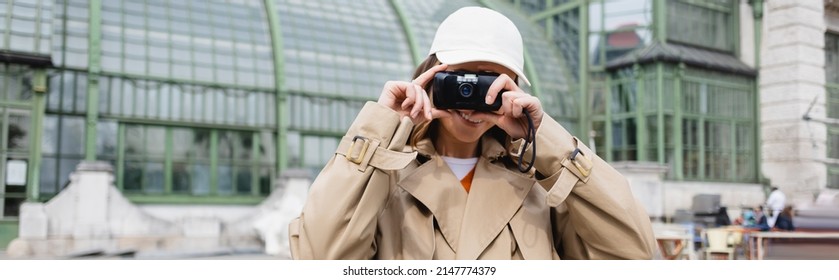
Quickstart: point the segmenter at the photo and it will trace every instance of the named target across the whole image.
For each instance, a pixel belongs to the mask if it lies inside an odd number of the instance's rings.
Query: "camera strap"
[[[535,161],[536,155],[536,151],[535,136],[536,132],[535,130],[535,126],[531,117],[528,111],[524,110],[523,112],[527,120],[528,126],[525,132],[525,136],[523,145],[521,149],[521,153],[527,150],[527,145],[532,145],[532,155],[531,159],[526,168],[523,167],[524,156],[522,153],[519,157],[518,168],[520,172],[525,173],[529,172],[533,166]]]

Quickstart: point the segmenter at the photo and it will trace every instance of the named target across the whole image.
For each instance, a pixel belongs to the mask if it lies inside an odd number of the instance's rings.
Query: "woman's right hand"
[[[412,122],[416,124],[425,121],[429,121],[435,118],[442,117],[448,115],[445,111],[438,110],[432,107],[430,97],[424,89],[425,85],[430,82],[437,72],[443,71],[447,68],[447,64],[441,64],[431,68],[419,76],[411,82],[397,81],[390,81],[386,82],[379,98],[378,103],[392,109],[400,114],[400,116],[407,116],[411,118]]]

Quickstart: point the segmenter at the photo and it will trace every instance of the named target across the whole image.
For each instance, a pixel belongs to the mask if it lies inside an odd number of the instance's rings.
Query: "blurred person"
[[[749,221],[744,227],[756,229],[760,231],[768,231],[772,227],[768,226],[767,217],[765,214],[763,206],[759,205],[759,206],[755,207],[753,213],[753,217]]]
[[[641,204],[633,197],[626,179],[542,110],[541,100],[520,89],[517,80],[529,84],[523,72],[523,46],[520,33],[511,21],[499,13],[485,8],[467,7],[450,14],[439,26],[428,57],[416,70],[412,81],[388,81],[377,102],[368,102],[358,115],[333,156],[314,181],[302,213],[290,226],[290,241],[293,259],[651,259],[655,243],[649,218]],[[433,78],[440,71],[498,74],[481,101],[490,104],[500,99],[501,107],[496,111],[441,109],[433,106]],[[539,149],[533,159],[534,148],[523,143],[534,142]],[[533,168],[521,169],[526,160]]]
[[[766,201],[766,205],[769,215],[767,221],[769,228],[773,227],[779,214],[783,211],[786,202],[786,198],[784,193],[780,191],[778,187],[773,187]]]
[[[783,210],[778,216],[776,221],[774,225],[774,229],[785,231],[794,231],[795,227],[793,221],[793,210],[791,206],[786,206]]]
[[[724,226],[728,226],[732,224],[729,216],[727,211],[727,207],[723,206],[724,207],[720,207],[718,212],[715,217],[715,224],[717,227]]]

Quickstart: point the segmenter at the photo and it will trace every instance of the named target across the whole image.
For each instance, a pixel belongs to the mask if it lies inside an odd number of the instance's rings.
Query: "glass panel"
[[[357,87],[344,87],[338,94],[349,96],[363,96],[375,98],[377,92],[368,89],[379,88],[384,80],[408,80],[413,64],[407,44],[396,44],[392,42],[407,42],[399,19],[390,6],[378,0],[349,1],[340,5],[322,5],[316,2],[281,0],[276,3],[276,12],[279,16],[284,38],[284,53],[286,61],[299,61],[308,68],[301,73],[297,68],[285,68],[286,86],[288,90],[315,92],[322,92],[319,81],[328,79],[328,72],[321,69],[334,68],[336,64],[343,64],[353,73],[359,74],[346,77],[356,82]],[[432,25],[441,21],[447,15],[446,11],[453,11],[465,3],[448,3],[434,2],[430,4],[419,4],[404,1],[400,4],[410,11],[409,22]],[[417,32],[430,32],[430,35],[422,34],[417,36],[419,45],[428,48],[434,28],[416,28]],[[270,56],[254,56],[258,67],[252,72],[261,73],[259,65],[262,61],[268,62]],[[374,75],[370,73],[370,64],[383,71],[382,75]],[[441,11],[427,7],[430,5],[443,6]]]
[[[607,154],[606,145],[606,139],[605,122],[601,121],[592,121],[592,130],[595,131],[594,141],[594,145],[590,148],[601,157],[605,159]]]
[[[58,116],[49,114],[45,116],[43,123],[44,127],[42,137],[41,149],[43,154],[51,154],[49,155],[57,154],[59,137],[58,134]]]
[[[246,166],[235,166],[236,192],[238,194],[251,194],[251,183],[253,179],[252,177],[252,173],[250,168]]]
[[[227,195],[233,193],[232,166],[230,165],[225,165],[219,164],[217,172],[218,176],[217,181],[218,186],[217,188],[219,195]]]
[[[612,134],[613,161],[632,161],[637,159],[636,148],[637,137],[636,134],[636,124],[635,119],[625,119],[621,120],[612,120]]]
[[[164,163],[146,162],[143,167],[144,167],[143,190],[146,193],[151,193],[156,194],[163,193],[164,187]]]
[[[84,155],[85,121],[84,117],[79,117],[61,116],[59,144],[60,144],[58,153],[64,155],[75,155],[79,156]]]
[[[52,17],[53,1],[39,1],[11,0],[0,3],[4,7],[4,11],[0,13],[0,38],[5,34],[10,37],[8,42],[0,42],[0,50],[4,50],[42,55],[50,55],[50,40],[52,33]],[[38,45],[46,45],[46,47]]]
[[[143,127],[139,125],[126,125],[125,132],[126,130],[125,141],[126,145],[125,150],[126,155],[130,156],[133,155],[142,156],[144,153],[145,142],[144,133]]]
[[[706,177],[718,179],[728,179],[732,170],[731,163],[732,149],[732,145],[731,141],[732,137],[731,125],[727,123],[713,122],[705,122],[705,145],[706,154],[705,165]]]
[[[57,186],[58,182],[57,171],[57,158],[44,156],[41,160],[40,175],[39,181],[40,183],[39,190],[41,194],[53,194],[57,193]]]
[[[70,178],[70,174],[76,170],[77,166],[81,161],[81,158],[63,158],[59,160],[59,173],[57,178],[58,186],[59,191],[63,189],[69,182]]]
[[[163,144],[165,140],[165,129],[161,127],[154,127],[150,126],[145,128],[145,147],[144,151],[147,156],[158,156],[162,157],[165,153],[165,145]]]
[[[833,165],[829,165],[828,168],[827,188],[834,189],[839,189],[839,166]]]
[[[193,130],[184,128],[172,128],[173,149],[172,153],[174,158],[183,159],[189,158],[191,154],[191,148],[194,141],[196,137],[195,136]]]
[[[835,129],[828,129],[827,140],[827,157],[835,159],[839,159],[839,132]]]
[[[29,138],[30,119],[28,115],[9,114],[8,123],[8,128],[6,141],[8,150],[24,152],[28,151],[30,143]]]
[[[272,45],[270,40],[261,40],[270,37],[267,18],[263,1],[219,1],[215,2],[195,1],[184,4],[168,1],[138,2],[126,1],[124,9],[103,5],[102,31],[110,35],[102,37],[103,53],[103,62],[107,62],[108,70],[168,79],[172,77],[183,80],[273,89],[273,78],[267,82],[254,79],[236,79],[235,72],[268,73],[268,77],[273,77]],[[267,67],[257,68],[255,64],[233,65],[238,58],[255,61],[262,60],[267,61]],[[105,59],[110,52],[116,53],[115,57],[120,57],[120,45],[125,42],[126,59]],[[242,39],[234,40],[234,33]],[[233,45],[242,45],[234,50]],[[240,26],[232,28],[234,24]]]
[[[668,10],[667,17],[667,35],[668,39],[706,47],[729,51],[733,51],[733,36],[729,32],[731,24],[738,25],[732,22],[732,15],[733,7],[740,1],[724,0],[704,1],[700,2],[685,0],[678,0],[674,1],[668,1],[667,6]]]
[[[259,188],[259,193],[262,195],[269,195],[273,189],[271,184],[273,179],[272,173],[273,167],[261,167],[259,173],[259,178],[258,176],[259,184],[258,182]]]
[[[108,120],[101,120],[101,118],[97,124],[97,132],[96,147],[97,157],[112,158],[116,157],[117,135],[117,128],[118,126],[116,121]]]
[[[645,121],[647,128],[646,159],[642,159],[640,160],[653,161],[658,162],[658,146],[662,143],[659,143],[658,138],[658,120],[657,116],[647,116]]]
[[[172,171],[173,175],[173,193],[190,193],[191,182],[190,165],[183,163],[174,163]]]
[[[188,168],[191,178],[191,186],[192,194],[199,195],[204,195],[209,194],[210,190],[210,165],[206,164],[193,164]]]
[[[143,168],[143,162],[137,162],[127,161],[124,168],[123,183],[123,190],[127,192],[139,192],[142,190]]]

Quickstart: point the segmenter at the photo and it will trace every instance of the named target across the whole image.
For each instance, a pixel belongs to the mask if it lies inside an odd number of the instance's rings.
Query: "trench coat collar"
[[[471,190],[468,195],[454,174],[434,149],[429,139],[424,139],[416,146],[420,153],[431,157],[431,159],[401,180],[399,185],[423,204],[431,211],[443,236],[456,254],[457,259],[477,259],[503,229],[521,206],[524,199],[536,181],[517,172],[492,163],[495,159],[506,154],[502,145],[490,137],[484,137],[481,141],[482,153],[476,166]]]

